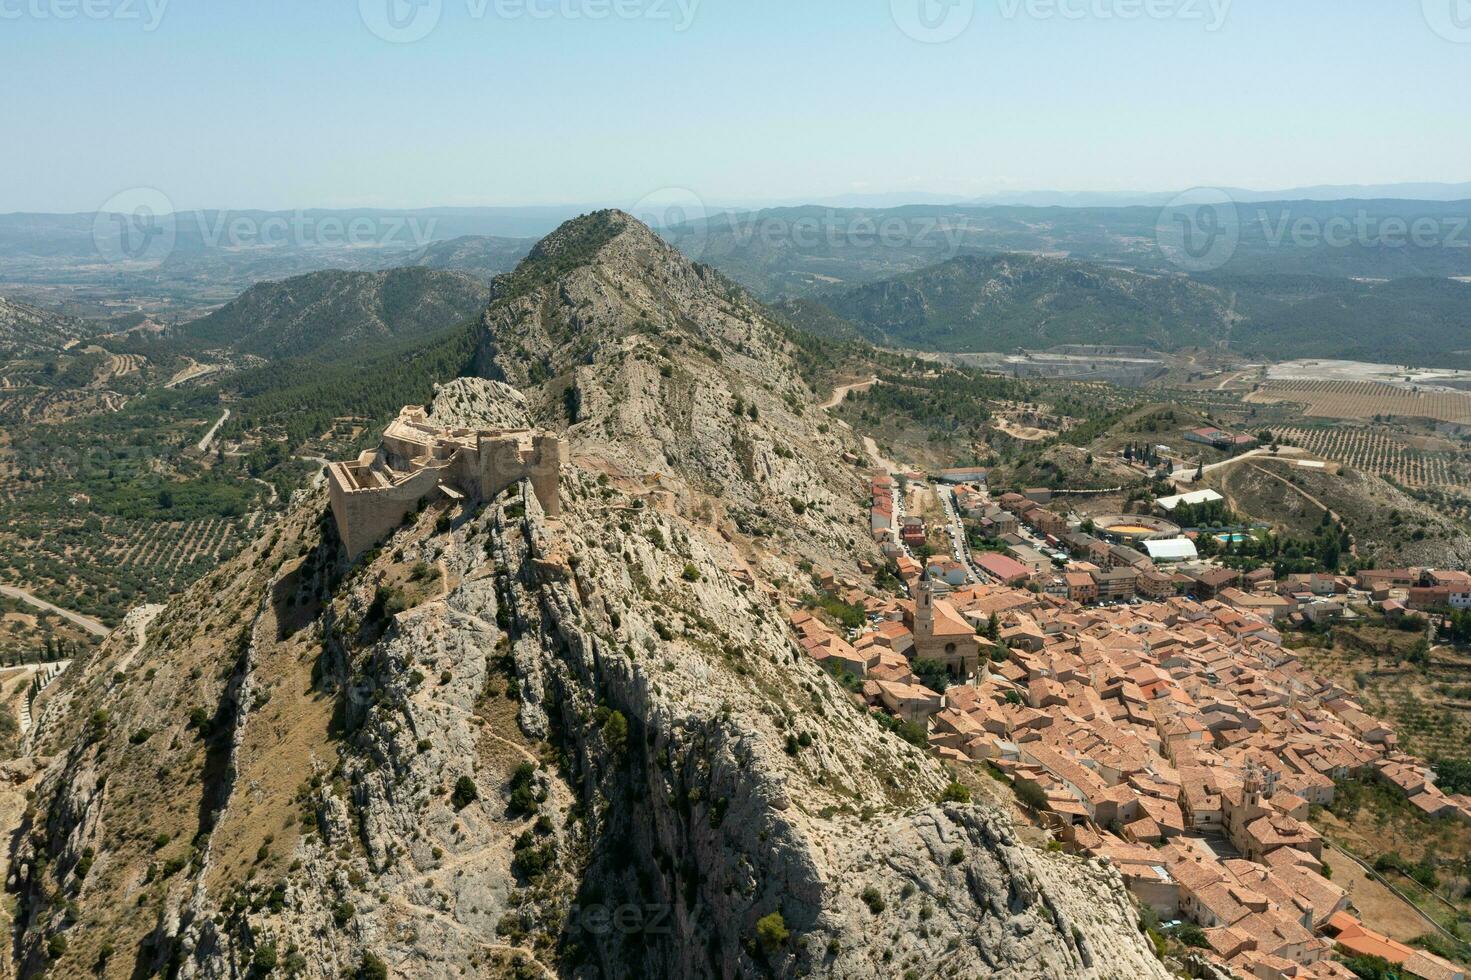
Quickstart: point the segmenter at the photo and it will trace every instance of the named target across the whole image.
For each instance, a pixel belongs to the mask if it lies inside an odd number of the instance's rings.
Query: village
[[[824,591],[864,613],[864,624],[846,629],[805,606],[789,614],[800,647],[891,723],[957,766],[981,766],[1013,788],[1057,847],[1116,866],[1145,915],[1192,930],[1192,947],[1244,977],[1333,979],[1357,976],[1335,956],[1379,957],[1402,974],[1433,980],[1465,980],[1463,967],[1389,937],[1364,920],[1324,859],[1325,841],[1311,820],[1314,809],[1332,804],[1338,781],[1351,778],[1384,782],[1426,817],[1471,822],[1471,797],[1443,793],[1425,761],[1403,753],[1392,727],[1367,713],[1352,692],[1311,672],[1283,642],[1282,630],[1328,623],[1367,608],[1387,619],[1471,606],[1471,574],[1418,568],[1361,570],[1353,576],[1316,573],[1276,577],[1270,566],[1247,572],[1201,556],[1198,535],[1170,520],[1179,510],[1219,503],[1220,495],[1205,489],[1155,500],[1152,512],[1080,517],[1063,498],[1043,489],[991,494],[982,469],[871,475],[871,529],[908,596],[885,596],[819,569],[813,573]],[[923,503],[934,520],[911,514]],[[995,547],[973,549],[977,535]]]

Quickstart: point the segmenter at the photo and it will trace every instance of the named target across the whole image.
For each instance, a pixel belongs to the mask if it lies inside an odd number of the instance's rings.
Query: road
[[[191,366],[180,371],[168,382],[163,386],[167,389],[172,389],[187,382],[201,378],[219,371],[220,367],[216,365],[203,365],[191,361]]]
[[[880,383],[879,377],[875,376],[867,380],[854,382],[836,387],[830,397],[818,407],[822,409],[831,409],[837,407],[852,391],[864,391]]]
[[[1275,455],[1281,457],[1291,457],[1304,454],[1300,447],[1281,446],[1277,454],[1272,454],[1268,448],[1258,448],[1236,456],[1224,461],[1204,466],[1202,471],[1207,474],[1252,458],[1267,455]],[[1175,470],[1171,475],[1171,480],[1178,483],[1192,483],[1197,471],[1197,467],[1185,467]]]
[[[864,436],[863,442],[866,452],[880,468],[891,474],[896,474],[904,472],[896,463],[882,456],[877,444],[872,437]]]
[[[229,418],[231,414],[231,410],[226,408],[220,418],[209,430],[196,446],[200,452],[206,452],[220,428]]]
[[[327,459],[315,456],[299,456],[294,457],[295,459],[319,464],[321,468],[313,477],[312,482],[312,489],[320,488],[326,481],[326,472],[331,464]]]
[[[965,566],[969,575],[973,581],[990,585],[994,580],[990,575],[981,570],[972,557],[962,520],[958,512],[953,488],[946,486],[938,486],[937,492],[947,517],[947,529],[952,545],[952,552],[955,560]]]
[[[24,590],[8,585],[0,585],[0,594],[26,603],[36,608],[58,615],[86,631],[100,637],[108,636],[111,630],[99,621],[75,612],[58,607],[39,598]]]

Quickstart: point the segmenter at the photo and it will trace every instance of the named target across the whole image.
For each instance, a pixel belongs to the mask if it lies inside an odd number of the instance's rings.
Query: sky
[[[1314,184],[1471,180],[1471,0],[450,0],[0,0],[0,133],[0,211],[87,212],[136,187],[158,190],[177,208],[407,207],[589,203],[622,206],[675,189],[709,206],[824,199],[853,193],[940,194],[963,198],[1015,190],[1166,191],[1217,185],[1267,190]]]

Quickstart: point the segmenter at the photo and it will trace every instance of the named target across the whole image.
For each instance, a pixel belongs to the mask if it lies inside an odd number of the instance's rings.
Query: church
[[[926,573],[917,584],[915,590],[915,606],[911,626],[914,642],[910,655],[912,661],[929,660],[943,664],[957,681],[967,681],[982,670],[981,641],[973,628],[947,600],[934,598],[930,579]],[[983,680],[984,676],[977,676],[975,680]]]

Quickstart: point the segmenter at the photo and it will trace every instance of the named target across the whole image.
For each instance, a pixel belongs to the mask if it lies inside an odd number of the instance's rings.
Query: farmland
[[[1334,628],[1328,637],[1319,637],[1295,650],[1308,666],[1340,682],[1362,700],[1366,710],[1392,722],[1405,749],[1427,758],[1454,758],[1463,755],[1471,736],[1471,656],[1452,647],[1435,647],[1420,665],[1414,664],[1416,646],[1425,634],[1394,629],[1377,622]]]
[[[1471,466],[1463,455],[1446,451],[1429,451],[1418,448],[1407,439],[1396,434],[1377,429],[1350,427],[1317,428],[1278,426],[1271,430],[1274,436],[1292,445],[1303,447],[1315,455],[1387,478],[1404,487],[1471,487]]]
[[[1248,404],[1302,403],[1305,407],[1305,414],[1312,417],[1340,419],[1421,418],[1460,424],[1471,424],[1471,394],[1445,389],[1420,389],[1373,382],[1331,381],[1268,381],[1244,398]]]
[[[241,518],[208,517],[184,521],[129,520],[92,515],[82,520],[36,520],[0,533],[0,551],[5,557],[0,566],[0,581],[23,586],[48,601],[115,626],[130,607],[142,602],[159,602],[235,553],[261,515],[257,512]]]

